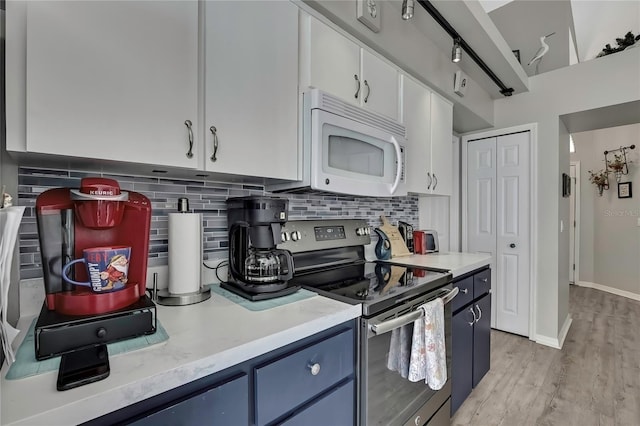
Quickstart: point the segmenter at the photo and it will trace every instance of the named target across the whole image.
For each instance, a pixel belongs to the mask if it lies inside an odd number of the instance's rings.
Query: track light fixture
[[[414,9],[414,0],[403,0],[402,9],[402,19],[404,20],[408,20],[412,18],[413,17]]]
[[[452,50],[452,59],[451,59],[453,63],[457,63],[461,61],[462,49],[461,50],[460,40],[459,38],[455,38]]]

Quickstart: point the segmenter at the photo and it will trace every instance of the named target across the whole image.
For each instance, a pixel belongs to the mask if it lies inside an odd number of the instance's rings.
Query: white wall
[[[538,295],[536,334],[553,339],[558,339],[560,328],[568,314],[568,304],[564,299],[568,286],[568,276],[566,256],[559,257],[560,248],[564,249],[569,233],[559,234],[559,221],[568,219],[568,198],[562,198],[560,189],[561,171],[568,173],[569,155],[559,146],[561,133],[559,116],[576,112],[640,100],[640,49],[631,49],[616,54],[538,75],[530,78],[530,92],[495,101],[495,128],[501,128],[534,122],[538,124],[538,166],[537,170],[538,202],[537,211],[533,212],[533,219],[538,221],[537,244],[537,263],[536,267]]]
[[[571,154],[571,161],[581,161],[581,184],[582,182],[580,229],[581,234],[579,279],[583,282],[593,283],[632,293],[640,297],[640,228],[637,221],[640,217],[640,204],[637,200],[640,196],[640,146],[639,142],[640,124],[630,125],[573,134],[577,152]],[[636,143],[636,149],[628,152],[628,159],[632,161],[629,175],[624,176],[623,180],[632,182],[632,198],[619,199],[617,193],[617,184],[613,176],[610,176],[610,189],[604,192],[602,197],[597,196],[597,187],[589,182],[589,170],[595,171],[604,168],[604,151]]]

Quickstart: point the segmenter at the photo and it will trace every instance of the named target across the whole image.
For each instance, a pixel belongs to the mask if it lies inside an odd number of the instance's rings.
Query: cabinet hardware
[[[480,280],[484,283],[487,283],[488,282],[488,278],[483,278]]]
[[[211,162],[216,162],[217,160],[218,140],[217,134],[217,130],[215,126],[210,126],[210,130],[213,136],[213,152],[210,158]]]
[[[306,366],[308,367],[312,375],[314,376],[318,375],[321,369],[321,367],[319,363],[314,363],[312,364],[310,363]]]
[[[435,190],[438,183],[438,180],[435,174],[436,173],[433,173],[433,177],[434,181],[435,181],[432,189]]]
[[[460,289],[461,292],[465,294],[469,293],[468,292],[468,289],[464,288],[466,289]]]
[[[360,83],[360,81],[357,74],[353,76],[354,77],[357,83],[357,89],[355,95],[355,99],[359,99],[358,98],[361,86]]]
[[[475,305],[478,311],[479,316],[477,318],[475,322],[477,323],[481,318],[482,317],[482,313],[480,308],[478,304]]]
[[[469,311],[471,312],[473,316],[473,320],[472,322],[468,322],[469,325],[472,326],[477,322],[477,318],[474,309],[473,311],[473,307],[469,307]]]
[[[193,138],[192,123],[191,121],[187,119],[184,123],[186,126],[188,130],[188,134],[189,148],[188,152],[186,154],[187,158],[192,158],[193,156],[193,146],[194,142]]]
[[[429,182],[427,188],[429,190],[431,189],[432,179],[430,172],[427,172],[427,175],[429,179]]]
[[[511,248],[516,248],[516,244],[512,243],[508,246]]]
[[[367,81],[368,80],[364,80],[364,84],[367,89],[367,93],[364,99],[364,103],[367,103],[368,101],[369,96],[371,91],[371,89]]]

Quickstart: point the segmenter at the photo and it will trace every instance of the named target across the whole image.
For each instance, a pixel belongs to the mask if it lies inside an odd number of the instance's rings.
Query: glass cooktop
[[[293,284],[300,285],[325,296],[352,304],[363,303],[363,316],[375,314],[395,305],[401,300],[409,299],[427,293],[447,284],[450,278],[448,273],[401,265],[396,265],[385,262],[362,262],[328,268],[297,275],[293,278]]]

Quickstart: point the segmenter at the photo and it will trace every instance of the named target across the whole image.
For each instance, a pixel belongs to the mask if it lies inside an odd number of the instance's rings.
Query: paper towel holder
[[[195,292],[175,294],[174,293],[170,293],[168,289],[159,290],[155,289],[156,303],[167,306],[181,306],[194,304],[202,302],[210,298],[211,296],[211,291],[209,286],[200,284],[199,289]],[[188,198],[184,197],[178,198],[178,213],[189,213],[189,203]],[[153,286],[157,288],[156,283]]]

